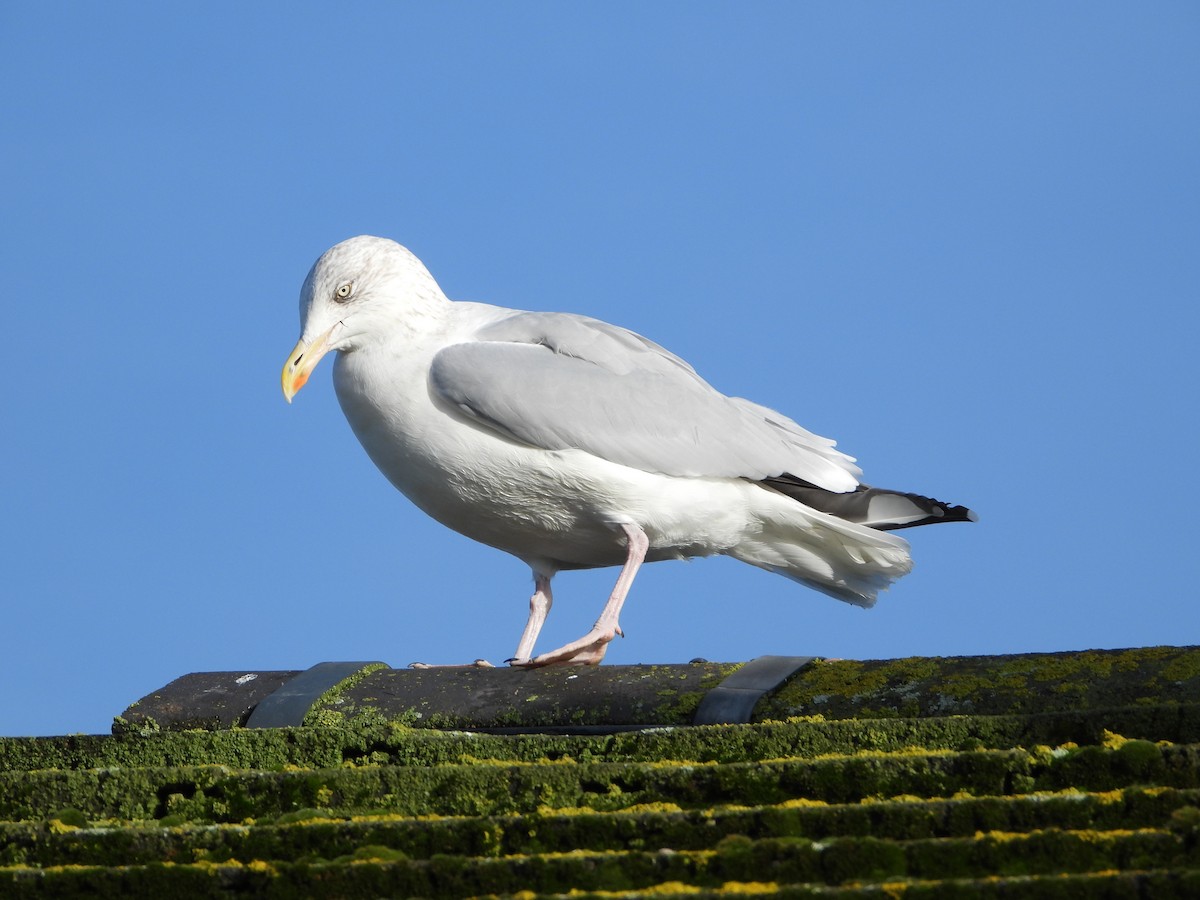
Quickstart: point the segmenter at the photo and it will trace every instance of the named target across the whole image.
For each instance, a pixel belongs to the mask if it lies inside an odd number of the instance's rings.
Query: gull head
[[[358,235],[329,248],[312,266],[301,288],[299,301],[301,337],[287,358],[282,374],[282,389],[288,403],[304,385],[321,358],[330,351],[351,352],[373,338],[393,334],[396,327],[428,318],[449,302],[424,265],[409,250],[390,239]]]

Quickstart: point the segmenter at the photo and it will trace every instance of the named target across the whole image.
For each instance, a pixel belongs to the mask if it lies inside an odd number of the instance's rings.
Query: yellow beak
[[[319,361],[329,350],[329,339],[335,325],[320,335],[310,343],[301,338],[290,353],[282,371],[282,390],[286,400],[290,403],[295,395],[305,384]]]

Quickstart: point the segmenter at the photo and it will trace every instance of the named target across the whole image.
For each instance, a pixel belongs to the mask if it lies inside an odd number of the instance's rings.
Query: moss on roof
[[[829,663],[809,668],[759,705],[776,715],[799,707],[805,715],[747,725],[671,727],[607,734],[490,734],[417,728],[380,717],[343,717],[337,727],[126,733],[0,740],[0,895],[9,896],[418,896],[713,896],[731,894],[869,897],[1200,897],[1200,649],[1153,648],[1139,651],[1029,657]],[[970,700],[972,713],[945,715],[946,696]],[[822,696],[828,714],[813,714]]]

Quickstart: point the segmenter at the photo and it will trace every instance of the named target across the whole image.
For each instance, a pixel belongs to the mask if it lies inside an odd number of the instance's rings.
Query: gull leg
[[[534,645],[553,603],[550,578],[535,571],[535,592],[530,600],[530,613],[516,651],[513,658],[506,661],[511,665],[521,666],[529,664]]]
[[[619,575],[615,586],[598,620],[587,635],[556,650],[517,664],[532,668],[551,665],[595,665],[600,663],[604,656],[608,645],[615,635],[622,634],[619,624],[619,614],[629,590],[648,550],[649,540],[644,531],[636,525],[622,523],[621,527],[627,536],[628,552],[626,561]]]

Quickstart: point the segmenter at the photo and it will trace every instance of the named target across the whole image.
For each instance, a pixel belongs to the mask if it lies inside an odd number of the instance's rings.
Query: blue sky
[[[334,400],[327,361],[290,408],[279,393],[279,369],[298,335],[296,295],[310,263],[332,243],[362,232],[394,237],[420,255],[451,297],[525,308],[584,312],[640,331],[688,359],[718,388],[780,409],[858,457],[870,482],[973,506],[981,523],[910,531],[917,569],[866,612],[728,559],[653,564],[638,576],[609,663],[741,660],[767,653],[872,658],[1197,643],[1196,339],[1200,232],[1200,9],[1193,4],[363,3],[15,4],[0,9],[0,263],[7,302],[0,467],[3,477],[0,735],[103,732],[128,703],[186,672],[302,668],[329,659],[458,662],[511,655],[526,615],[531,580],[521,562],[445,530],[392,490],[359,448]],[[541,650],[582,635],[598,614],[616,571],[561,574]]]

